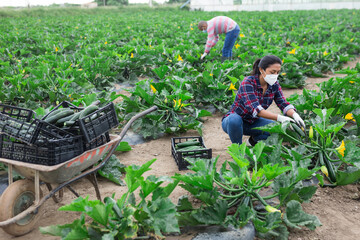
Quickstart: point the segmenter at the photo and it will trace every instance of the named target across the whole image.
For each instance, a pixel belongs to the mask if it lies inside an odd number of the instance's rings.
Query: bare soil
[[[322,226],[313,231],[305,229],[295,229],[291,230],[289,239],[294,240],[313,240],[317,239],[336,240],[354,240],[360,238],[360,185],[355,184],[347,186],[332,188],[319,188],[309,203],[303,203],[302,206],[307,213],[314,214],[320,219]],[[171,155],[171,150],[170,145],[172,136],[166,136],[157,140],[153,140],[134,146],[132,151],[118,154],[119,159],[123,164],[128,165],[135,164],[140,165],[154,158],[158,159],[152,166],[152,170],[145,174],[149,175],[164,176],[172,176],[179,171],[175,162]],[[39,232],[38,227],[59,224],[69,223],[80,216],[78,213],[58,211],[57,209],[62,206],[70,203],[76,198],[69,190],[65,189],[64,193],[64,197],[61,203],[55,203],[50,199],[44,203],[41,220],[38,223],[36,229],[24,236],[18,237],[12,237],[0,229],[0,239],[3,240],[15,239],[19,240],[38,239],[43,239],[47,240],[60,238],[44,235]],[[214,116],[205,118],[203,133],[204,140],[207,147],[212,149],[214,157],[219,155],[219,165],[230,158],[226,151],[231,142],[227,134],[224,133],[221,128],[221,121],[222,115],[216,113]],[[125,191],[126,187],[122,186],[118,186],[102,178],[98,178],[102,197],[109,196],[115,193],[115,198],[120,198]],[[90,199],[96,199],[95,192],[90,182],[85,179],[82,179],[71,185],[80,195],[84,197],[88,195]],[[327,78],[307,78],[305,89],[318,89],[316,84],[329,79],[329,78],[343,75],[329,73]],[[187,192],[178,186],[171,195],[171,198],[175,204],[178,198]],[[177,239],[190,240],[196,233],[185,233],[179,236],[166,237],[168,239],[173,240]],[[301,93],[302,89],[293,89],[289,90],[283,89],[286,98],[296,92]],[[344,66],[353,68],[360,61],[360,58],[355,59]],[[190,131],[180,136],[193,136],[198,135],[196,131]],[[275,104],[269,109],[275,112],[279,112]],[[47,190],[42,186],[43,192],[47,194]],[[182,174],[188,171],[181,171]]]

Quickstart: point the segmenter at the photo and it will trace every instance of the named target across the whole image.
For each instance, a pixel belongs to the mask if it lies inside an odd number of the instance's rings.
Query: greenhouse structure
[[[360,0],[190,0],[190,10],[215,11],[271,11],[294,10],[303,10],[326,9],[360,9]]]

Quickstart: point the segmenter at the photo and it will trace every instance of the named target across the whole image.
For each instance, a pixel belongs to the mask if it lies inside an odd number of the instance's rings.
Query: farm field
[[[318,216],[323,226],[319,227],[314,231],[304,229],[300,230],[292,230],[288,239],[295,240],[302,239],[306,240],[315,239],[341,239],[356,240],[358,235],[360,227],[359,223],[359,209],[360,205],[359,192],[359,184],[352,184],[347,186],[334,188],[319,188],[313,197],[310,203],[303,203],[304,211]],[[153,174],[159,176],[165,175],[170,176],[179,171],[175,162],[171,155],[170,146],[171,135],[157,140],[153,140],[142,144],[132,146],[133,150],[129,152],[117,154],[121,162],[126,165],[135,164],[142,164],[153,158],[157,159],[149,174]],[[205,120],[204,127],[204,139],[207,146],[213,149],[213,156],[220,155],[220,159],[228,159],[229,155],[225,151],[231,143],[230,140],[222,130],[220,125],[221,115],[216,115]],[[52,224],[62,224],[69,223],[80,216],[76,213],[57,211],[58,208],[70,203],[75,199],[75,196],[67,190],[65,190],[63,202],[57,204],[50,200],[45,203],[43,216],[36,226],[46,226]],[[103,178],[99,178],[100,190],[103,197],[116,193],[115,197],[120,197],[125,190],[123,186],[118,186],[110,182]],[[25,236],[14,238],[0,230],[0,239],[15,239],[19,240],[32,239],[39,239],[50,240],[59,238],[42,234],[36,229]],[[90,199],[96,199],[96,195],[92,188],[91,184],[85,180],[82,180],[72,185],[77,192],[84,197],[88,195]],[[317,89],[315,83],[319,83],[327,80],[329,78],[308,78],[306,88],[309,89]],[[180,237],[168,237],[165,239],[176,240],[189,240],[197,234],[195,231],[186,232]],[[182,195],[187,193],[184,189],[178,187],[172,194],[171,199],[175,202]],[[289,96],[295,92],[300,92],[300,90],[284,90],[284,95]],[[356,60],[345,65],[352,67],[360,61],[358,57]],[[193,131],[181,135],[184,136],[190,136],[198,134]],[[273,111],[278,111],[277,106],[272,106]]]
[[[152,193],[159,198],[140,202],[143,209],[158,204],[159,209],[166,206],[164,218],[175,219],[175,205],[180,195],[187,194],[192,204],[201,207],[193,211],[184,205],[181,221],[195,224],[223,224],[229,205],[244,207],[240,215],[226,216],[226,222],[240,227],[249,220],[253,221],[260,237],[279,235],[278,239],[355,239],[359,234],[359,196],[358,181],[360,177],[359,148],[360,101],[359,97],[360,75],[359,55],[360,51],[360,10],[283,11],[276,14],[265,12],[240,12],[218,13],[180,11],[172,8],[116,8],[89,10],[40,8],[21,11],[0,10],[0,79],[0,102],[32,109],[40,116],[47,114],[51,108],[63,101],[68,101],[77,106],[87,106],[98,99],[103,105],[114,100],[121,127],[135,114],[154,105],[158,106],[158,110],[136,122],[132,130],[148,140],[144,143],[132,146],[131,151],[116,154],[123,165],[146,165],[152,159],[157,159],[143,176],[154,175],[158,178],[122,177],[123,181],[133,186],[136,194]],[[271,125],[266,130],[273,133],[271,139],[252,148],[234,146],[221,128],[221,117],[228,109],[241,80],[250,72],[255,59],[268,54],[277,55],[284,61],[279,81],[289,101],[294,104],[308,125],[304,136],[289,131],[286,125]],[[234,48],[233,60],[220,63],[223,35],[204,61],[199,61],[207,37],[197,29],[197,21],[209,19],[218,15],[227,15],[239,23],[240,36]],[[206,146],[213,149],[213,157],[219,156],[218,161],[208,165],[200,161],[194,170],[179,171],[169,149],[172,136],[193,136],[203,134]],[[45,226],[70,223],[81,216],[76,213],[56,211],[59,207],[72,208],[71,201],[76,198],[66,190],[64,201],[59,204],[47,201],[43,215],[37,226]],[[253,209],[253,202],[262,199],[256,192],[245,188],[253,183],[255,188],[272,189],[280,200],[278,207],[285,217],[276,210],[266,213]],[[99,183],[102,196],[118,199],[128,194],[126,186],[119,186],[102,178]],[[162,227],[159,223],[152,225],[143,219],[140,231],[158,234],[167,230],[179,230],[176,222],[170,221]],[[88,182],[82,180],[72,186],[84,197],[95,198]],[[241,192],[238,202],[227,199],[223,191],[218,191],[217,185]],[[59,239],[53,236],[43,235],[36,229],[27,235],[15,239]],[[180,183],[174,189],[158,187],[157,193],[152,184],[165,182],[170,179],[161,176],[166,176]],[[331,187],[303,187],[300,182],[314,176],[321,183]],[[172,236],[166,239],[191,239],[191,234]],[[220,217],[209,222],[203,214],[212,213]],[[13,239],[7,234],[0,230],[0,239]],[[324,160],[329,173],[321,172]],[[116,91],[114,85],[127,87]],[[225,160],[231,161],[235,163],[225,166]],[[278,113],[275,104],[270,110]],[[145,219],[147,213],[137,213]],[[211,173],[216,165],[218,173]],[[135,172],[136,167],[126,170]],[[282,142],[290,144],[281,147]]]

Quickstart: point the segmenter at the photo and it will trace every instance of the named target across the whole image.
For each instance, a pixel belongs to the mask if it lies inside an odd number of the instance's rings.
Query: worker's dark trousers
[[[239,35],[240,29],[238,25],[236,25],[235,29],[231,31],[226,33],[226,35],[224,45],[222,51],[222,56],[228,58],[232,57],[232,49],[235,44],[236,40],[237,39]]]

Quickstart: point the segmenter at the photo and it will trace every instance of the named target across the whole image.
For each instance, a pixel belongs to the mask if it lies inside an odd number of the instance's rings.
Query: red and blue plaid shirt
[[[244,120],[250,123],[252,123],[260,117],[257,116],[260,111],[269,107],[272,103],[274,101],[283,113],[285,115],[289,109],[295,109],[295,107],[288,102],[284,96],[280,85],[277,80],[273,86],[269,85],[264,95],[263,93],[263,89],[260,84],[259,75],[245,77],[241,83],[234,102],[231,107],[230,111],[226,114],[225,114],[223,118],[228,116],[233,113],[239,114],[242,118]]]

